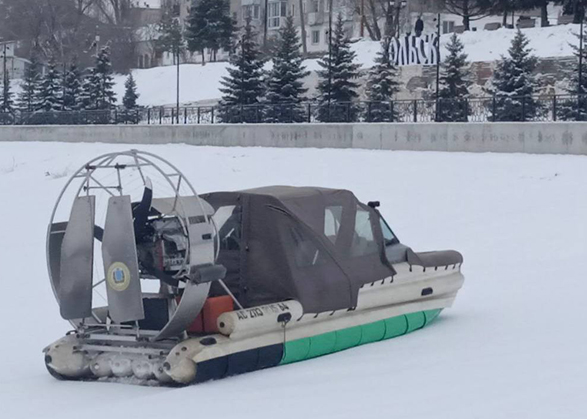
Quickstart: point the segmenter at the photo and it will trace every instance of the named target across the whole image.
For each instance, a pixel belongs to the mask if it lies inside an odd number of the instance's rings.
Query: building
[[[17,48],[17,41],[0,41],[0,82],[4,77],[4,69],[5,67],[10,79],[23,78],[26,69],[30,63],[30,61],[16,56],[15,52]]]
[[[369,37],[369,29],[374,26],[370,3],[377,8],[377,25],[382,35],[386,28],[385,9],[393,17],[393,35],[414,33],[415,23],[419,17],[424,21],[424,34],[436,33],[438,14],[440,14],[440,33],[463,32],[462,17],[446,12],[444,0],[386,0],[386,2],[365,0],[230,0],[230,13],[237,27],[242,27],[248,17],[258,33],[258,41],[266,50],[272,46],[287,16],[293,16],[302,44],[302,51],[311,57],[328,52],[329,34],[329,19],[331,15],[334,22],[339,14],[343,17],[345,29],[348,38]],[[175,63],[173,55],[169,53],[157,53],[153,45],[157,35],[152,26],[147,25],[141,29],[141,40],[138,50],[138,67],[145,68],[157,65],[170,65]],[[136,5],[141,9],[157,9],[160,17],[164,9],[170,10],[179,20],[181,25],[185,27],[192,2],[197,0],[136,0]],[[524,27],[540,26],[540,10],[531,10],[508,16],[508,25]],[[495,30],[503,25],[503,15],[492,15],[471,22],[471,30]],[[549,4],[550,24],[557,24],[562,11],[562,7]],[[181,58],[181,62],[200,63],[202,59],[200,54],[185,52]],[[218,61],[228,59],[228,53],[221,51],[217,56]],[[151,11],[143,11],[144,16],[155,16]],[[329,8],[332,3],[332,14]]]
[[[331,0],[231,0],[231,12],[238,26],[242,26],[248,16],[259,33],[260,43],[266,46],[277,36],[279,30],[285,23],[285,18],[290,15],[294,18],[304,49],[308,54],[324,52],[328,49],[330,6]],[[359,25],[360,21],[356,15],[354,1],[350,0],[332,0],[333,9],[332,16],[335,22],[339,13],[343,18],[346,32],[349,37],[359,36]]]
[[[412,0],[406,1],[405,7],[402,11],[402,32],[407,33],[413,30],[416,21],[420,16],[424,22],[425,27],[424,31],[429,33],[433,31],[437,30],[436,21],[440,12],[441,30],[442,34],[455,32],[460,33],[464,32],[463,17],[454,14],[448,13],[445,7],[444,0]],[[522,28],[540,27],[541,23],[541,12],[539,8],[531,10],[515,12],[507,16],[505,20],[505,26],[512,28]],[[504,25],[504,16],[500,14],[481,17],[480,20],[476,18],[470,22],[470,29],[473,31],[490,30],[496,30]],[[567,23],[562,16],[563,8],[561,5],[556,5],[551,2],[548,5],[548,17],[550,25]]]

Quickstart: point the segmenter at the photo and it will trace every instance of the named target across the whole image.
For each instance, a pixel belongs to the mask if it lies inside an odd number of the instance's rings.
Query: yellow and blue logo
[[[107,280],[108,284],[113,290],[118,291],[123,291],[127,289],[130,284],[131,276],[129,268],[125,264],[121,262],[114,262],[109,268],[107,274]]]

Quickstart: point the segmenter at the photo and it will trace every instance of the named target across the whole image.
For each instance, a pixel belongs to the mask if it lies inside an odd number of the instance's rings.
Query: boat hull
[[[398,337],[423,328],[435,320],[442,310],[451,306],[465,279],[458,268],[424,270],[399,265],[397,276],[367,284],[360,290],[357,307],[325,313],[304,313],[298,301],[287,301],[226,313],[217,318],[220,333],[204,336],[196,336],[177,342],[159,342],[155,348],[151,342],[134,342],[128,337],[104,336],[108,341],[106,346],[100,344],[100,335],[69,335],[46,349],[47,366],[55,376],[74,379],[116,378],[133,376],[143,381],[157,380],[161,383],[191,384],[315,358],[366,344]]]

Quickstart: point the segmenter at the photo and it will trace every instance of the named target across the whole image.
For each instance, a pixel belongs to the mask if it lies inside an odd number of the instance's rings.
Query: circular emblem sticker
[[[109,285],[113,290],[118,291],[123,291],[127,289],[130,283],[131,277],[130,270],[124,263],[120,262],[114,262],[109,268],[107,274],[107,281]]]

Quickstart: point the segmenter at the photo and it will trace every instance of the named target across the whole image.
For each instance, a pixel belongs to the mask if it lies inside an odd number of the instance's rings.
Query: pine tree
[[[58,111],[62,109],[62,92],[61,77],[58,71],[57,71],[55,62],[52,57],[48,62],[47,70],[40,83],[39,89],[37,93],[37,104],[38,102],[37,110],[48,112]]]
[[[265,122],[302,122],[305,118],[303,108],[300,104],[303,94],[308,90],[303,85],[302,79],[311,73],[302,65],[303,59],[300,53],[300,41],[294,25],[293,17],[289,16],[286,21],[286,25],[279,30],[280,38],[272,60],[273,66],[268,75],[266,101],[268,105],[265,112]]]
[[[580,49],[575,45],[571,44],[576,60],[576,67],[571,76],[570,85],[566,92],[572,97],[559,103],[557,115],[561,120],[580,121],[587,121],[587,49],[583,49],[583,54],[581,66],[581,70],[582,74],[581,81],[579,81],[579,63]],[[587,28],[583,34],[587,36]],[[579,38],[581,34],[574,34]]]
[[[397,69],[390,56],[390,42],[389,38],[384,38],[381,42],[381,48],[375,59],[375,65],[370,69],[367,84],[367,95],[368,101],[365,118],[368,122],[390,122],[397,121],[398,117],[397,111],[392,107],[391,102],[394,95],[399,91],[399,87]]]
[[[492,86],[488,91],[494,95],[495,106],[492,100],[489,104],[492,120],[499,121],[519,121],[530,120],[539,115],[542,111],[540,104],[532,97],[538,85],[533,72],[537,64],[537,58],[531,54],[531,50],[528,46],[529,41],[522,32],[518,30],[508,51],[508,56],[503,56],[498,63],[493,75]]]
[[[140,116],[138,111],[139,109],[137,102],[139,96],[137,92],[137,88],[136,83],[132,74],[129,74],[125,82],[125,93],[122,101],[124,108],[124,113],[119,117],[122,117],[122,122],[135,124],[139,122]]]
[[[205,49],[212,51],[215,57],[217,51],[221,48],[228,49],[230,45],[234,25],[230,15],[230,7],[229,0],[200,0],[192,6],[187,22],[185,35],[188,45],[188,49],[192,52],[199,51],[202,55],[202,62],[205,63]]]
[[[18,109],[24,112],[34,112],[37,108],[37,90],[38,92],[41,77],[40,72],[40,65],[37,60],[36,56],[32,56],[29,65],[25,68],[24,77],[21,86],[21,91],[17,98],[17,105]]]
[[[360,65],[353,63],[356,55],[350,48],[350,42],[345,35],[343,17],[339,13],[333,36],[330,52],[317,62],[323,68],[317,72],[320,78],[317,88],[320,95],[318,99],[320,105],[318,110],[317,119],[323,122],[348,122],[356,120],[358,113],[358,107],[351,102],[359,96],[355,90],[359,85],[352,80],[358,78]]]
[[[441,85],[438,96],[438,111],[437,120],[447,122],[467,122],[469,113],[467,104],[468,90],[470,83],[467,79],[466,68],[467,64],[467,55],[463,51],[465,47],[454,32],[447,46],[448,54],[442,64]]]
[[[83,97],[82,90],[82,75],[75,59],[70,63],[69,67],[63,76],[63,97],[62,102],[64,110],[69,111],[83,109],[82,99]]]
[[[127,78],[125,82],[125,94],[123,98],[123,103],[124,107],[128,110],[132,110],[137,108],[137,100],[139,96],[137,92],[137,88],[136,83],[132,74],[130,74]]]
[[[92,68],[88,77],[83,84],[83,96],[87,97],[87,103],[84,109],[91,110],[105,110],[110,109],[116,104],[116,98],[113,89],[114,84],[112,74],[112,66],[110,60],[110,51],[109,47],[103,47],[95,58],[95,67]]]
[[[78,110],[92,110],[92,102],[91,95],[92,89],[91,82],[89,74],[82,74],[81,85],[81,91],[77,106],[78,106]]]
[[[258,104],[264,93],[263,61],[260,56],[259,48],[256,42],[256,33],[248,18],[243,31],[234,53],[230,56],[230,65],[228,69],[228,76],[223,77],[221,83],[224,87],[219,89],[223,94],[220,104],[221,106],[220,115],[222,122],[258,122],[256,110],[246,106]]]

